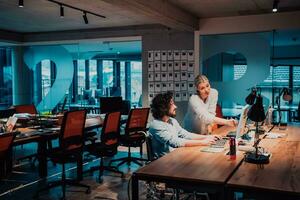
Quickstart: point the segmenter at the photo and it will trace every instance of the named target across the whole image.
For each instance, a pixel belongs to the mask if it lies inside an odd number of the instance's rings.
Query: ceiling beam
[[[3,42],[11,42],[16,43],[16,44],[21,42],[23,41],[23,37],[22,34],[15,32],[8,31],[4,30],[0,30],[0,41]]]
[[[234,33],[251,32],[256,32],[276,30],[289,29],[300,29],[300,24],[299,20],[294,20],[300,18],[300,11],[294,11],[292,12],[274,13],[255,15],[242,16],[228,17],[210,18],[200,19],[199,22],[199,35],[222,34]]]
[[[169,3],[165,0],[121,0],[123,1],[117,0],[101,0],[114,6],[145,16],[161,24],[170,28],[182,31],[194,31],[198,29],[198,18],[188,13]]]

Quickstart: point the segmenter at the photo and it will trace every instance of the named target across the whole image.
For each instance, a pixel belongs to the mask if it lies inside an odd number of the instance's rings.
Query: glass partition
[[[290,121],[293,112],[297,109],[299,102],[299,91],[300,83],[298,74],[300,74],[300,43],[297,38],[300,34],[300,30],[273,30],[275,31],[252,33],[229,34],[200,36],[201,52],[200,60],[202,73],[206,75],[210,79],[212,87],[216,88],[219,92],[219,103],[225,111],[225,116],[233,114],[232,110],[239,108],[245,104],[245,98],[250,92],[251,88],[256,87],[261,88],[261,93],[264,98],[264,106],[272,105],[276,109],[278,106],[278,95],[282,94],[283,88],[288,88],[294,98],[290,101],[284,101],[281,95],[280,108],[287,110]]]
[[[99,97],[104,96],[122,96],[122,98],[130,101],[135,105],[139,100],[139,96],[142,92],[142,85],[141,80],[142,76],[141,69],[141,41],[131,41],[127,42],[116,42],[107,49],[104,43],[87,42],[74,44],[44,45],[37,45],[21,47],[14,51],[13,57],[11,47],[0,47],[0,87],[1,109],[14,105],[12,96],[16,96],[14,101],[18,104],[29,103],[34,103],[39,112],[45,112],[58,110],[63,103],[65,98],[67,98],[67,106],[99,106]],[[23,86],[19,80],[26,80],[30,87]],[[137,79],[140,81],[133,83],[138,85],[131,88],[132,83],[127,81],[134,81]],[[12,90],[13,81],[16,85],[16,91]],[[18,77],[13,75],[13,69],[17,72]],[[132,67],[132,63],[139,63],[136,67]],[[121,56],[118,49],[123,49]],[[126,52],[126,48],[130,50],[135,52]],[[22,69],[26,69],[26,73],[23,73]],[[137,67],[139,73],[135,72]],[[133,45],[137,49],[132,48]]]

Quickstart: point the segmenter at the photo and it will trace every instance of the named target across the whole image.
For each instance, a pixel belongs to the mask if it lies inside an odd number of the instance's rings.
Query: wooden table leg
[[[44,178],[47,177],[47,159],[46,155],[47,147],[47,141],[43,138],[41,137],[39,141],[38,142],[38,153],[39,169],[39,174],[40,178]]]
[[[132,181],[131,185],[133,186],[131,188],[132,192],[131,190],[132,194],[132,200],[138,200],[139,198],[138,178],[134,172],[132,176],[131,179],[132,177]]]

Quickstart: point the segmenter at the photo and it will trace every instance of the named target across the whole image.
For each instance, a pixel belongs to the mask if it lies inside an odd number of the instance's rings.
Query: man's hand
[[[206,146],[213,144],[215,144],[215,139],[208,137],[202,140],[201,141],[202,146],[203,145],[208,145]]]
[[[236,127],[237,123],[238,124],[237,120],[233,119],[229,119],[229,121],[228,119],[226,125],[232,127]]]

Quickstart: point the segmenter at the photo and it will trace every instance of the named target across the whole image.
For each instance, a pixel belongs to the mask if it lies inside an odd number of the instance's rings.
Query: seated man
[[[209,145],[219,138],[213,135],[201,135],[189,132],[182,128],[174,117],[176,116],[176,106],[173,100],[173,96],[171,92],[166,92],[168,93],[159,94],[154,97],[152,101],[151,107],[151,111],[154,118],[150,125],[149,130],[150,135],[152,138],[152,144],[154,156],[156,159],[170,152],[173,148],[194,146]]]

